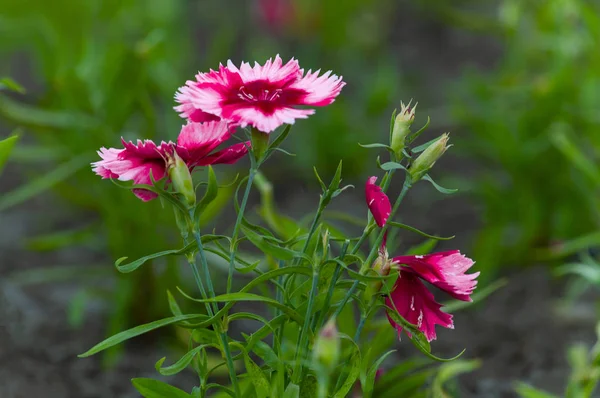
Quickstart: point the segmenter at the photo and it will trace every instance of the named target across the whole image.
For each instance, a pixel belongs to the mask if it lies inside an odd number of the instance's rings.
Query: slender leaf
[[[145,398],[191,398],[191,395],[177,388],[158,380],[146,378],[132,378],[132,384],[141,395]]]
[[[165,326],[183,321],[201,318],[209,318],[205,315],[195,314],[190,314],[188,315],[184,315],[171,317],[147,323],[119,333],[110,337],[99,343],[83,354],[77,356],[81,358],[88,357],[106,349],[114,346],[122,342],[137,336],[147,333],[151,331]]]
[[[458,191],[458,189],[448,189],[443,187],[438,184],[427,174],[426,175],[422,177],[422,179],[429,182],[440,192],[444,194],[452,194]]]
[[[10,154],[19,138],[18,134],[12,136],[0,141],[0,174],[8,159]]]
[[[420,235],[431,239],[442,240],[450,240],[454,238],[456,236],[445,237],[441,237],[428,234],[413,227],[402,223],[391,221],[387,221],[387,225],[391,226],[405,229],[416,233]]]
[[[342,385],[336,392],[332,398],[345,398],[353,387],[360,374],[361,357],[360,352],[357,347],[348,362],[348,367],[349,371],[348,375],[346,379]]]

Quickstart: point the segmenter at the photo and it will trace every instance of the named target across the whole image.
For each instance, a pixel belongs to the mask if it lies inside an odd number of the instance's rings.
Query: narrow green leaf
[[[410,341],[425,355],[434,360],[441,362],[448,362],[458,358],[466,351],[464,350],[454,357],[446,359],[438,357],[432,354],[430,344],[424,334],[419,330],[417,326],[412,324],[405,319],[394,309],[386,307],[387,313],[393,320],[411,334]]]
[[[264,363],[274,370],[280,366],[281,362],[277,355],[271,347],[267,344],[261,341],[257,341],[252,349],[253,352],[264,361]]]
[[[191,398],[191,395],[179,389],[161,381],[147,378],[132,378],[132,384],[141,395],[145,398]]]
[[[360,352],[357,347],[348,362],[349,364],[349,372],[347,377],[345,381],[342,385],[334,395],[333,398],[345,398],[353,387],[360,374],[361,357]]]
[[[0,115],[20,125],[29,126],[35,126],[55,128],[61,128],[86,130],[94,128],[98,126],[99,122],[95,119],[85,114],[77,112],[71,109],[69,111],[55,110],[48,110],[16,101],[4,95],[0,95]]]
[[[267,398],[270,390],[270,384],[266,376],[263,372],[261,368],[254,362],[244,350],[244,362],[249,376],[254,386],[257,398]]]
[[[423,151],[429,147],[432,144],[438,141],[439,139],[439,137],[437,137],[423,144],[418,146],[411,149],[411,152],[416,153],[422,152]]]
[[[361,144],[359,143],[358,145],[364,148],[370,149],[373,148],[383,148],[391,152],[393,152],[393,149],[388,145],[383,144],[379,143],[367,144]]]
[[[456,236],[446,237],[441,237],[433,235],[428,234],[413,227],[402,223],[392,221],[388,221],[386,225],[401,228],[414,232],[420,235],[431,239],[442,240],[450,240],[454,238]]]
[[[212,166],[208,165],[208,184],[204,195],[197,205],[195,211],[195,217],[198,223],[200,217],[202,213],[213,200],[217,197],[218,193],[218,182]]]
[[[407,140],[407,145],[408,145],[415,141],[429,125],[430,123],[430,118],[428,115],[425,125],[420,129],[409,137]]]
[[[195,314],[191,314],[187,315],[184,315],[166,318],[141,325],[114,335],[99,343],[83,354],[77,356],[81,358],[88,357],[122,342],[132,338],[162,327],[182,321],[203,318],[209,318],[205,315]]]
[[[300,386],[296,384],[290,383],[285,390],[283,395],[282,398],[299,398],[300,396]]]
[[[444,385],[445,383],[463,373],[467,373],[473,371],[481,366],[481,361],[477,360],[462,360],[449,363],[445,363],[440,366],[431,386],[434,396],[442,397],[447,395],[444,389]]]
[[[167,296],[169,307],[171,311],[174,316],[179,316],[183,315],[183,314],[177,302],[169,290],[167,290]]]
[[[458,189],[448,189],[443,187],[439,185],[427,174],[421,178],[424,180],[430,182],[435,188],[435,189],[444,194],[452,194],[458,191]]]
[[[8,159],[10,154],[19,138],[18,134],[12,136],[0,141],[0,174]]]
[[[522,398],[558,398],[557,396],[547,393],[541,390],[539,390],[532,386],[526,383],[522,382],[515,383],[515,390],[518,395]]]
[[[287,125],[286,124],[282,132],[278,136],[271,144],[269,147],[269,149],[268,153],[277,148],[282,144],[287,137],[291,131],[291,129],[292,125]]]
[[[83,154],[73,158],[57,167],[51,171],[36,178],[14,190],[4,194],[0,199],[0,212],[13,206],[23,202],[33,197],[38,196],[58,183],[68,178],[82,168],[89,166],[89,154]]]
[[[302,324],[304,320],[300,314],[288,306],[273,299],[255,294],[238,292],[239,293],[233,293],[220,295],[213,298],[205,299],[192,299],[193,301],[202,302],[222,302],[234,304],[238,302],[262,302],[271,305],[280,309],[293,320],[300,324]]]
[[[161,375],[168,376],[176,374],[184,370],[191,362],[194,358],[194,356],[201,352],[205,348],[212,345],[208,344],[204,344],[197,347],[189,351],[183,356],[175,363],[167,367],[161,367],[166,358],[165,356],[155,363],[155,368]]]
[[[125,265],[120,265],[129,257],[121,257],[115,262],[115,266],[119,272],[124,273],[129,273],[134,271],[146,262],[150,260],[162,257],[171,255],[175,255],[187,253],[193,250],[196,246],[195,242],[193,242],[180,249],[167,250],[151,254],[140,258]]]
[[[5,89],[23,94],[25,93],[25,89],[19,84],[10,78],[6,77],[0,79],[0,90]]]
[[[242,229],[246,237],[258,248],[266,254],[270,255],[278,259],[287,261],[291,260],[301,254],[294,251],[277,245],[266,239],[262,236],[256,233],[250,229],[242,225]]]
[[[340,161],[337,168],[333,178],[328,188],[328,193],[332,193],[338,189],[341,182],[342,168],[342,160],[340,160]]]
[[[214,388],[220,390],[224,392],[233,398],[237,398],[234,391],[228,388],[216,383],[209,383],[208,385],[207,383],[206,389],[207,391]]]
[[[366,376],[365,384],[362,387],[365,397],[370,397],[374,388],[375,383],[375,379],[377,371],[380,367],[384,360],[390,355],[397,350],[390,350],[379,357],[373,364],[368,372]]]
[[[401,169],[406,170],[405,166],[402,165],[402,164],[395,162],[387,162],[385,163],[384,163],[379,166],[382,170],[387,171],[395,170],[397,169]]]

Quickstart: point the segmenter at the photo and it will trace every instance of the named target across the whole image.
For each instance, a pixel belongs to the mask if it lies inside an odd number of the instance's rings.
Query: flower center
[[[242,100],[248,102],[269,102],[274,101],[279,98],[282,92],[282,89],[271,89],[273,90],[265,89],[257,89],[259,88],[252,89],[245,86],[241,86],[238,93],[238,97]]]

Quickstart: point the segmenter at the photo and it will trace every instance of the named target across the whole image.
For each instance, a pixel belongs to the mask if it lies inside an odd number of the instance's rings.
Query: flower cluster
[[[102,160],[92,163],[94,172],[104,178],[116,178],[122,181],[132,181],[136,184],[150,184],[167,176],[176,155],[184,161],[190,172],[196,167],[217,164],[232,164],[245,155],[250,147],[250,142],[242,142],[218,151],[212,152],[221,144],[231,137],[236,127],[251,126],[267,134],[284,124],[293,124],[296,118],[305,118],[314,113],[314,109],[297,109],[298,105],[324,106],[333,102],[345,84],[341,78],[328,72],[322,75],[317,71],[304,73],[296,60],[292,59],[284,65],[280,57],[276,56],[274,60],[270,59],[263,65],[256,64],[252,67],[243,61],[239,69],[229,60],[226,66],[220,65],[219,70],[198,74],[195,81],[189,81],[179,89],[175,99],[181,104],[174,108],[188,121],[182,128],[176,143],[164,142],[157,144],[150,140],[131,142],[122,141],[124,149],[101,148],[98,152]],[[158,195],[145,189],[134,189],[134,194],[144,201],[153,199]]]
[[[423,280],[444,291],[456,299],[464,301],[472,301],[470,296],[476,287],[477,283],[476,279],[480,272],[465,274],[475,262],[461,254],[458,250],[434,253],[426,255],[398,256],[388,260],[384,240],[380,253],[379,265],[377,271],[383,275],[388,274],[393,265],[401,265],[398,269],[399,274],[391,293],[386,299],[386,306],[397,311],[404,319],[417,326],[429,341],[436,339],[435,325],[440,325],[447,328],[454,328],[452,315],[442,311],[440,304],[436,302],[433,295],[422,282]],[[375,183],[377,177],[370,177],[367,182],[365,191],[367,204],[378,226],[382,227],[387,223],[390,213],[390,202],[386,194]],[[403,328],[388,316],[391,325],[398,331],[399,337]]]

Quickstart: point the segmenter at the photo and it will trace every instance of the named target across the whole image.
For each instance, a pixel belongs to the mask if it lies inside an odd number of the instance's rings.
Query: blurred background
[[[279,53],[285,61],[294,56],[305,69],[332,70],[348,83],[337,101],[308,120],[298,122],[285,146],[295,157],[276,156],[262,171],[273,184],[276,204],[281,212],[302,220],[317,204],[319,191],[311,167],[328,179],[343,158],[345,181],[358,187],[341,195],[334,208],[360,218],[366,215],[362,189],[366,176],[377,174],[376,151],[357,145],[386,141],[391,111],[403,101],[418,101],[416,127],[432,120],[423,143],[448,130],[454,145],[431,173],[442,185],[459,189],[459,193],[444,197],[428,185],[415,187],[401,213],[403,221],[432,233],[457,235],[456,239],[437,248],[458,248],[477,261],[481,288],[504,276],[509,283],[480,305],[456,314],[456,331],[441,331],[433,352],[453,354],[466,347],[466,357],[482,359],[480,368],[456,380],[455,397],[512,397],[517,380],[560,394],[572,374],[592,369],[574,350],[594,343],[600,268],[595,261],[599,245],[600,128],[600,3],[590,0],[414,0],[251,0],[247,1],[119,0],[3,0],[0,12],[0,79],[8,77],[23,87],[13,92],[7,79],[0,86],[0,139],[17,133],[21,136],[0,178],[0,397],[136,397],[129,380],[134,377],[156,377],[154,361],[182,347],[167,331],[140,338],[99,358],[79,359],[75,356],[110,334],[163,316],[168,310],[165,290],[187,282],[174,260],[141,268],[133,274],[119,276],[112,263],[122,255],[133,258],[180,245],[170,211],[163,211],[158,201],[143,204],[132,195],[95,176],[89,169],[99,147],[119,146],[119,138],[175,139],[183,122],[172,109],[175,90],[198,72],[218,67],[219,62],[263,61]],[[232,227],[230,201],[233,188],[224,189],[202,221],[206,229]],[[179,374],[173,383],[187,390],[196,382],[192,372]],[[230,181],[248,165],[221,170],[220,181]],[[256,213],[260,197],[255,195],[249,211]],[[403,341],[401,355],[416,354]]]

